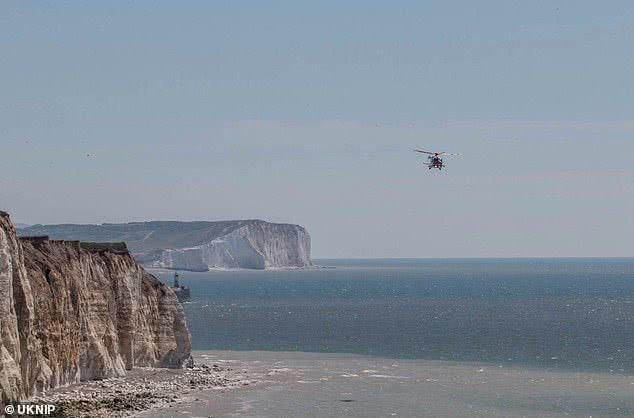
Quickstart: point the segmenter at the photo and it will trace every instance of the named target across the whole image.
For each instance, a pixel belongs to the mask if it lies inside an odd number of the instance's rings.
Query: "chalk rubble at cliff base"
[[[191,392],[208,389],[230,389],[258,383],[248,375],[228,367],[221,367],[217,365],[204,365],[178,370],[147,368],[138,368],[130,372],[124,377],[107,379],[100,381],[85,382],[54,390],[35,397],[29,402],[40,404],[51,404],[56,406],[55,416],[64,418],[77,417],[123,417],[132,415],[137,412],[155,407],[168,407],[189,399]]]

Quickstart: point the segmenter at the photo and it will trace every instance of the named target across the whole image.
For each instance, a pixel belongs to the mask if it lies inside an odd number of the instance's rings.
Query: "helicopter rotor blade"
[[[412,151],[416,152],[432,155],[436,154],[437,153],[425,151],[423,150],[415,149]]]

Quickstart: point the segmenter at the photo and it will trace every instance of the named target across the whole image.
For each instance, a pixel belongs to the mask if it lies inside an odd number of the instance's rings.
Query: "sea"
[[[576,258],[554,259],[315,259],[316,268],[307,270],[179,272],[181,283],[191,288],[192,300],[184,305],[194,350],[347,353],[393,359],[415,359],[490,363],[499,367],[514,366],[574,371],[590,371],[629,375],[634,374],[634,258]],[[156,274],[167,283],[171,283],[173,272],[163,271]]]

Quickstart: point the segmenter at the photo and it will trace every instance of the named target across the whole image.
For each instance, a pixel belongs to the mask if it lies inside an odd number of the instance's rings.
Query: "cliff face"
[[[260,221],[254,221],[201,245],[188,248],[163,250],[157,258],[151,262],[151,266],[177,269],[200,270],[206,270],[210,268],[232,268],[265,269],[294,267],[299,268],[311,266],[310,251],[310,237],[304,229],[296,225],[280,224],[273,224]]]
[[[200,222],[148,222],[121,224],[83,225],[36,225],[20,230],[21,235],[49,235],[55,239],[97,241],[125,241],[137,260],[147,266],[204,271],[210,268],[247,268],[252,269],[301,268],[311,266],[310,247],[310,236],[304,228],[298,225],[271,223],[259,220]]]
[[[106,251],[87,251],[72,243],[41,240],[17,240],[13,226],[5,213],[0,213],[0,389],[3,403],[26,398],[42,390],[83,380],[122,376],[131,368],[137,366],[166,367],[180,367],[190,354],[191,344],[182,309],[173,292],[137,264],[129,254]]]

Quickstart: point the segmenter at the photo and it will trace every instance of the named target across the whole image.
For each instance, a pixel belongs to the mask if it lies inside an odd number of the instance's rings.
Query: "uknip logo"
[[[7,415],[50,415],[56,409],[55,405],[49,404],[18,404],[16,405],[10,404],[5,406],[4,411]]]

